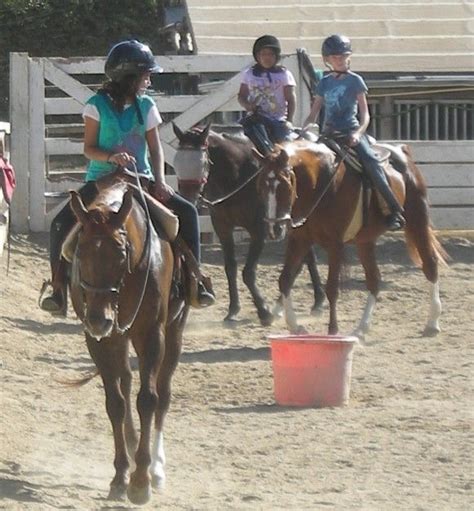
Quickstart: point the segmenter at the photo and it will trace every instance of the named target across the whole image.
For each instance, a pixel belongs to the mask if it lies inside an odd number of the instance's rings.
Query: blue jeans
[[[290,131],[285,121],[281,121],[273,119],[257,114],[253,114],[247,116],[240,121],[244,129],[245,135],[253,142],[255,146],[261,153],[265,155],[273,149],[273,143],[277,143],[289,139]]]
[[[165,204],[168,207],[179,217],[179,230],[178,232],[189,247],[198,263],[200,262],[200,231],[198,213],[197,209],[193,204],[177,193],[174,193]]]
[[[368,139],[364,134],[359,142],[360,143],[353,147],[360,159],[364,168],[372,182],[387,203],[392,213],[400,213],[403,211],[401,207],[393,194],[385,174],[384,170],[379,161],[377,156],[370,146]]]

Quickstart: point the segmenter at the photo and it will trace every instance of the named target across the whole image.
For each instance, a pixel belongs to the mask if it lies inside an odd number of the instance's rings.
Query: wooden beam
[[[62,90],[81,104],[83,106],[94,93],[91,89],[81,83],[73,78],[68,74],[52,63],[52,59],[43,58],[44,64],[44,70],[45,78],[54,84],[54,85]]]
[[[173,121],[184,131],[190,128],[211,113],[226,103],[237,94],[241,78],[240,74],[237,74],[220,87],[214,91],[211,96],[205,96],[199,100],[185,112],[176,117]],[[173,131],[171,123],[169,123],[160,129],[160,135],[163,141],[169,143],[173,141],[176,137]]]
[[[29,102],[28,53],[10,53],[10,89],[11,93],[10,100],[11,142],[11,160],[16,172],[16,187],[11,206],[11,223],[13,231],[24,233],[29,232],[29,115]]]
[[[41,232],[49,229],[49,224],[45,226],[45,207],[44,202],[45,182],[46,178],[45,173],[45,148],[44,139],[45,127],[44,104],[44,78],[43,65],[44,59],[29,59],[29,109],[30,129],[29,162],[30,175],[29,184],[30,208],[29,206],[30,216],[29,224],[32,232]]]

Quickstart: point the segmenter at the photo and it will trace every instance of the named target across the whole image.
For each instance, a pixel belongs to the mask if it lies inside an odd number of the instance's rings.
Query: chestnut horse
[[[174,265],[174,256],[170,243],[159,238],[151,224],[148,210],[142,207],[125,182],[113,182],[100,192],[87,210],[77,192],[71,192],[71,207],[79,221],[76,245],[72,252],[71,295],[74,309],[84,326],[87,347],[103,381],[106,397],[106,410],[112,425],[115,449],[115,475],[110,485],[109,499],[121,498],[126,494],[134,504],[143,504],[149,500],[152,487],[162,487],[165,477],[164,466],[163,423],[170,404],[170,381],[178,362],[188,309],[183,298],[171,294]],[[130,340],[138,357],[140,384],[137,400],[137,407],[140,420],[140,436],[136,432],[132,421],[131,398],[132,375],[129,362],[129,348]],[[130,461],[134,456],[136,468],[129,478],[128,473]]]
[[[357,206],[362,195],[362,175],[344,165],[344,159],[338,164],[332,151],[323,144],[308,143],[299,147],[286,145],[277,147],[274,152],[265,158],[260,155],[263,168],[258,184],[259,191],[266,204],[267,214],[274,223],[291,223],[283,270],[279,278],[279,287],[284,299],[285,317],[289,330],[294,333],[300,332],[292,305],[290,292],[304,256],[311,245],[318,242],[328,253],[328,275],[326,291],[330,309],[328,334],[336,334],[338,330],[336,309],[344,243],[349,242],[356,245],[359,258],[365,272],[366,286],[369,292],[363,315],[354,333],[361,338],[368,332],[380,285],[380,276],[375,254],[375,244],[378,237],[386,231],[384,218],[375,193],[371,193],[366,209]],[[413,261],[421,266],[430,286],[430,312],[424,335],[435,335],[440,331],[439,320],[441,309],[439,294],[438,265],[445,262],[446,255],[436,237],[430,224],[426,185],[421,173],[414,163],[407,146],[384,146],[393,165],[387,165],[387,175],[397,198],[404,207],[406,222],[405,232],[408,251]],[[359,224],[353,222],[359,216]]]
[[[256,268],[265,243],[265,212],[263,203],[256,191],[256,177],[259,172],[259,164],[252,152],[253,145],[247,138],[215,133],[210,130],[210,125],[202,129],[196,128],[183,132],[177,126],[173,125],[179,144],[173,165],[179,180],[179,189],[184,196],[196,203],[200,197],[209,208],[212,223],[223,250],[225,271],[229,290],[229,301],[228,312],[223,321],[235,321],[240,310],[240,302],[237,285],[237,265],[233,232],[238,227],[244,228],[251,236],[245,264],[242,274],[243,280],[250,292],[262,325],[267,326],[273,321],[273,315],[266,303],[256,283]],[[313,250],[309,246],[305,259],[313,285],[314,301],[312,312],[316,314],[321,310],[324,296]],[[278,232],[273,239],[282,238]]]

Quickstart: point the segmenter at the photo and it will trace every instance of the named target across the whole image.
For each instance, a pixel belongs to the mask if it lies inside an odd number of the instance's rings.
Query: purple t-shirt
[[[324,109],[325,113],[324,118],[323,132],[330,132],[339,131],[345,133],[349,132],[359,127],[359,122],[357,116],[358,107],[357,102],[357,96],[362,92],[367,93],[368,89],[362,77],[355,73],[349,71],[343,78],[337,79],[331,74],[324,76],[322,80],[318,83],[316,90],[317,95],[322,96],[324,100]]]
[[[262,72],[258,77],[254,74],[252,66],[243,72],[241,82],[247,85],[249,89],[249,100],[256,103],[259,107],[259,112],[269,118],[280,121],[286,120],[287,114],[287,103],[285,99],[284,92],[285,86],[295,86],[296,83],[292,73],[284,67],[279,72]]]

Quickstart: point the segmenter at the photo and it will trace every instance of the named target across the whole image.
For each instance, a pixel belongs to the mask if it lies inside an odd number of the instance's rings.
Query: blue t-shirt
[[[368,89],[362,77],[355,73],[349,71],[346,75],[338,79],[331,74],[325,76],[318,84],[316,88],[316,94],[323,97],[325,114],[324,117],[323,132],[330,133],[336,131],[344,133],[350,132],[359,127],[359,122],[357,116],[358,105],[357,104],[357,96],[362,92],[367,93]]]
[[[106,94],[95,94],[86,102],[94,105],[100,113],[97,146],[104,150],[112,153],[127,152],[135,157],[138,172],[151,179],[154,178],[148,158],[146,139],[146,123],[140,124],[136,107],[132,105],[120,112],[115,109],[111,100]],[[94,181],[114,170],[116,166],[112,163],[95,160],[91,160],[87,168],[86,181]],[[154,104],[153,99],[145,95],[136,97],[143,119],[147,119],[148,113]]]

